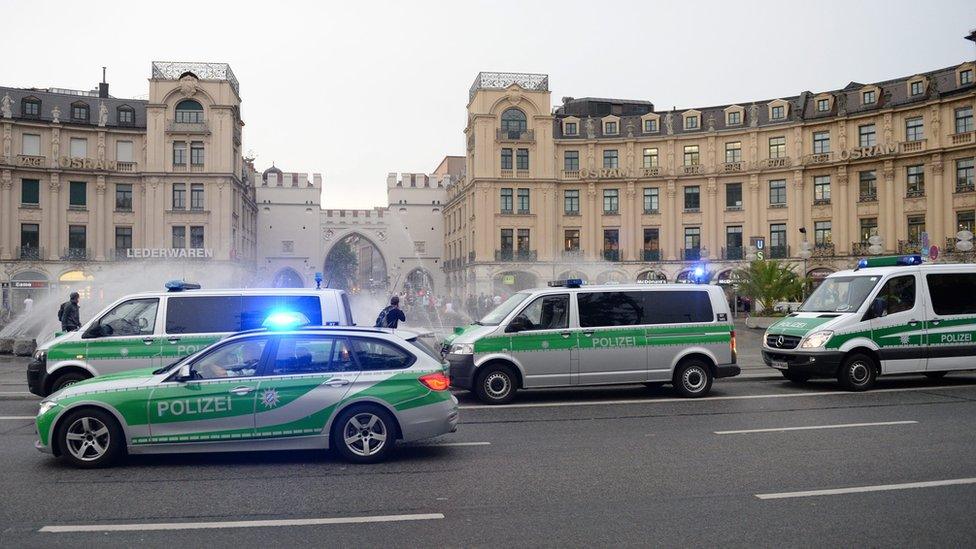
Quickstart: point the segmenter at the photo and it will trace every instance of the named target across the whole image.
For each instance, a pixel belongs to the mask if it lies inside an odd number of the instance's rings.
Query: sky
[[[87,2],[81,11],[76,1],[0,0],[3,13],[17,22],[0,32],[0,50],[8,53],[0,65],[0,85],[93,89],[106,65],[112,96],[146,98],[152,60],[228,62],[240,81],[245,145],[261,170],[273,164],[286,171],[324,174],[323,206],[330,208],[367,208],[386,204],[386,175],[390,172],[431,172],[445,155],[463,155],[468,90],[479,70],[547,73],[554,105],[564,96],[592,96],[650,100],[658,110],[730,104],[840,88],[852,81],[870,83],[957,64],[976,58],[976,45],[962,38],[976,25],[976,1],[902,1],[643,1],[428,1],[418,0],[346,2],[249,1]]]

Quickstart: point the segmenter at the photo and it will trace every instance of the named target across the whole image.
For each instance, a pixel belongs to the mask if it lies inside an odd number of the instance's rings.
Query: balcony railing
[[[814,165],[817,164],[829,163],[831,160],[831,153],[827,152],[828,153],[816,153],[809,155],[806,159],[806,164]]]
[[[915,242],[906,240],[898,240],[898,254],[917,254],[921,253],[921,245],[919,242]]]
[[[761,160],[758,164],[759,170],[766,169],[770,169],[785,168],[791,166],[791,159],[788,157],[780,157],[778,158],[773,158]]]
[[[601,251],[601,257],[606,261],[616,262],[620,261],[620,249],[605,249]]]
[[[642,257],[643,261],[661,261],[661,255],[660,250],[648,250],[644,249],[646,250],[642,250]]]
[[[505,130],[498,128],[500,129],[496,129],[496,139],[499,141],[510,141],[531,142],[535,141],[534,134],[534,130]]]
[[[784,259],[789,257],[789,246],[770,246],[768,249],[768,258],[773,259]]]
[[[198,123],[178,122],[169,119],[166,124],[166,131],[172,133],[206,134],[210,132],[209,124],[206,120]]]
[[[923,151],[925,149],[926,141],[925,139],[918,139],[920,140],[906,141],[901,143],[902,152],[906,153]]]
[[[582,259],[584,256],[584,251],[579,249],[573,249],[569,250],[562,250],[562,257],[565,259]]]
[[[90,248],[67,248],[63,250],[62,249],[61,260],[78,261],[89,260],[92,257]]]
[[[530,174],[529,170],[525,169],[517,169],[516,172],[515,176],[518,178],[529,178]]]
[[[682,175],[700,175],[704,173],[704,166],[699,164],[694,165],[688,165],[682,166]]]
[[[925,196],[924,188],[917,188],[915,189],[908,189],[906,192],[906,198],[921,198]]]
[[[859,202],[861,203],[878,202],[878,197],[876,192],[872,192],[870,193],[861,193],[859,196]]]
[[[496,250],[495,255],[495,261],[536,261],[537,257],[537,252],[533,250]]]
[[[117,168],[119,172],[128,173],[132,173],[137,171],[137,163],[133,162],[117,162]]]
[[[856,256],[864,256],[870,254],[869,249],[871,244],[867,242],[851,242],[851,255]]]
[[[965,132],[951,135],[951,141],[952,145],[967,144],[973,142],[974,138],[974,132]]]
[[[37,155],[17,155],[17,166],[39,168],[44,168],[46,163],[46,157]]]
[[[836,255],[835,250],[836,252],[834,243],[820,243],[814,245],[812,252],[812,257],[833,257]]]
[[[701,259],[701,252],[700,248],[687,248],[681,250],[681,259],[687,261],[697,261]]]
[[[641,168],[641,177],[656,177],[660,175],[660,168],[656,166],[652,167],[645,167]]]
[[[742,246],[736,246],[734,247],[724,247],[722,250],[722,259],[731,260],[739,260],[743,259],[744,255]]]
[[[580,170],[576,169],[577,170],[563,170],[562,173],[564,179],[580,179]]]
[[[734,173],[743,171],[744,167],[744,163],[741,161],[736,161],[732,162],[728,162],[724,163],[723,168],[723,173]]]
[[[513,178],[514,176],[514,171],[511,169],[501,169],[500,172],[500,177],[503,178]]]
[[[956,184],[955,193],[967,193],[976,191],[976,182],[966,179],[959,179]]]
[[[45,258],[45,249],[42,247],[31,247],[19,247],[15,248],[15,255],[17,259],[24,260],[32,260],[36,261]]]
[[[113,258],[117,261],[125,261],[131,259],[130,254],[131,248],[119,248],[115,249],[111,249],[110,252],[109,257]]]
[[[830,205],[831,203],[831,199],[829,198],[822,198],[818,199],[814,199],[813,205],[817,206],[826,205]]]
[[[658,208],[647,208],[649,209],[644,209],[643,212],[644,215],[648,215],[659,214],[660,212]]]

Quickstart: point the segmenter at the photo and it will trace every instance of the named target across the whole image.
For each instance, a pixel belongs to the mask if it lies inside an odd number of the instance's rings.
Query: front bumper
[[[474,355],[458,355],[448,354],[446,358],[449,364],[449,375],[452,387],[470,390],[473,385],[473,379],[475,367],[474,360]]]
[[[844,353],[839,351],[797,352],[764,349],[762,353],[765,364],[770,367],[778,370],[819,377],[835,377],[844,357]]]
[[[47,381],[46,360],[35,360],[30,361],[27,367],[27,380],[29,392],[42,397],[47,396],[44,389]]]
[[[731,363],[733,364],[720,364],[716,365],[715,370],[714,376],[716,379],[720,378],[733,377],[739,375],[741,372],[741,368],[737,364]]]

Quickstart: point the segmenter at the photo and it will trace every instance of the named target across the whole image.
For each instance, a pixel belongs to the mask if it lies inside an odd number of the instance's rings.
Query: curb
[[[0,401],[9,400],[41,400],[38,396],[28,392],[0,392]]]

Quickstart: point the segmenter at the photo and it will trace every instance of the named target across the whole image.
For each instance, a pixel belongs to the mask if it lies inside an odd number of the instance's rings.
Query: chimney
[[[109,98],[109,85],[106,81],[106,67],[103,66],[103,76],[102,81],[99,85],[99,98]]]

